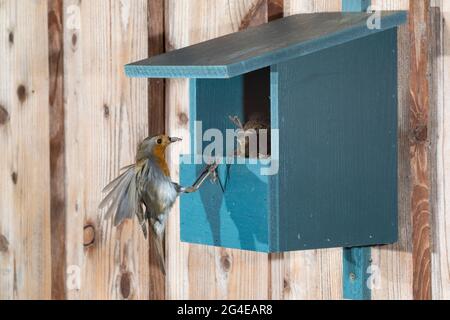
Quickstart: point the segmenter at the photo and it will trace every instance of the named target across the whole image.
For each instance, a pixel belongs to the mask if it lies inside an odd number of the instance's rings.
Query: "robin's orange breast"
[[[170,176],[170,171],[165,158],[165,147],[161,145],[162,146],[156,145],[153,150],[153,154],[155,158],[156,164],[166,176]]]

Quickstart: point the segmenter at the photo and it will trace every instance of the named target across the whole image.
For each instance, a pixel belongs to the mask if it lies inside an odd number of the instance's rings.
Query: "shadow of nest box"
[[[150,78],[190,78],[190,107],[191,149],[189,155],[181,155],[180,184],[190,185],[204,167],[204,163],[188,164],[206,148],[196,121],[201,121],[202,129],[217,128],[225,135],[225,129],[235,129],[228,116],[237,116],[244,120],[256,113],[263,113],[270,120],[271,136],[271,154],[269,159],[245,159],[243,164],[221,164],[218,168],[219,184],[208,183],[196,193],[181,196],[181,241],[264,252],[278,252],[321,248],[362,246],[393,243],[397,238],[397,27],[406,21],[406,12],[381,12],[379,29],[369,29],[367,23],[370,13],[323,13],[295,15],[272,22],[127,65],[125,69],[128,76]],[[261,174],[267,167],[278,168],[276,174]]]

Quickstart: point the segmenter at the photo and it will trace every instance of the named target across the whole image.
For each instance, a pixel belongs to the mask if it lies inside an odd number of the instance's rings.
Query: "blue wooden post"
[[[367,283],[368,279],[368,275],[367,271],[371,261],[371,252],[370,247],[356,247],[352,248],[344,248],[343,255],[343,293],[345,299],[362,300],[371,300],[371,292]]]
[[[371,0],[342,0],[342,11],[347,12],[362,12],[366,11],[371,4]]]
[[[363,300],[371,300],[371,292],[367,284],[369,274],[367,272],[369,266],[371,262],[371,251],[370,247],[362,247],[356,248],[343,248],[343,293],[344,299]],[[371,0],[342,0],[342,11],[347,12],[361,12],[366,11],[371,4]]]

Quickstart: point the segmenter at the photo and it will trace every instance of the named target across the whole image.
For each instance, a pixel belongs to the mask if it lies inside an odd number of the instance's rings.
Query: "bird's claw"
[[[197,179],[193,185],[189,187],[181,187],[180,190],[181,193],[192,193],[198,191],[199,189],[209,176],[211,180],[211,181],[216,182],[218,178],[217,172],[216,170],[218,166],[218,163],[214,162],[206,167],[201,174]]]

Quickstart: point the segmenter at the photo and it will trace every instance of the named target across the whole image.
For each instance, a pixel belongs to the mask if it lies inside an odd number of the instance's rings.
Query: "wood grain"
[[[342,6],[340,0],[284,0],[284,15],[287,16],[299,13],[303,13],[326,12],[331,12],[335,11],[336,12],[341,11]]]
[[[165,79],[148,79],[148,124],[150,136],[158,134],[165,133]],[[164,0],[148,0],[148,45],[149,57],[163,53],[165,49],[164,16]],[[160,268],[157,264],[150,263],[149,277],[150,281],[149,288],[150,286],[149,298],[153,300],[161,300],[165,299],[165,277]],[[149,256],[151,261],[158,259],[157,250],[152,239],[149,239]]]
[[[164,16],[164,0],[148,0],[148,39],[149,57],[163,53],[165,50]],[[149,79],[149,112],[148,110],[149,118],[149,134],[151,135],[165,133],[165,79]]]
[[[410,112],[410,155],[411,177],[411,208],[413,228],[412,232],[413,238],[413,298],[422,300],[431,298],[431,251],[430,243],[431,239],[430,228],[430,184],[429,137],[430,86],[429,71],[430,24],[430,0],[423,1],[411,1],[410,8],[409,28],[411,43],[411,60],[410,93],[411,97]]]
[[[433,88],[434,92],[434,100],[431,105],[436,107],[431,109],[431,121],[433,131],[431,153],[436,155],[436,168],[432,174],[432,197],[433,223],[432,227],[433,233],[432,272],[432,299],[446,300],[450,299],[450,229],[449,185],[450,179],[449,161],[450,151],[449,145],[450,121],[450,99],[449,95],[450,87],[450,2],[446,0],[436,1],[439,6],[433,9],[432,28],[437,44],[432,51],[433,66],[432,73]]]
[[[66,165],[67,199],[66,203],[67,221],[66,248],[67,254],[67,295],[69,299],[147,299],[149,295],[149,246],[135,220],[128,220],[115,229],[111,221],[104,220],[97,207],[102,197],[101,189],[119,173],[119,169],[133,162],[137,145],[148,133],[148,93],[147,80],[131,80],[126,78],[123,71],[123,64],[148,55],[147,0],[99,1],[87,1],[69,0],[64,2],[64,88],[64,96],[66,103]]]
[[[399,26],[398,37],[398,114],[399,118],[398,127],[398,188],[399,240],[395,245],[372,247],[372,265],[377,273],[373,275],[379,278],[378,285],[372,288],[372,300],[408,300],[413,298],[412,286],[413,276],[412,235],[412,220],[410,210],[411,204],[410,197],[411,193],[410,176],[410,142],[409,137],[410,93],[409,89],[410,69],[410,41],[408,25]],[[387,0],[373,0],[373,6],[383,10],[408,10],[410,1]]]
[[[189,127],[186,121],[180,121],[181,118],[185,119],[189,113],[189,95],[188,80],[180,79],[171,79],[166,82],[166,134],[182,137],[183,141],[173,145],[169,150],[167,158],[170,164],[171,174],[173,181],[178,181],[179,174],[178,163],[178,154],[189,152]],[[169,216],[166,232],[166,299],[185,299],[189,298],[189,267],[188,263],[189,251],[189,245],[180,242],[179,230],[179,201],[177,201],[174,206]],[[167,0],[165,3],[165,43],[166,51],[172,50],[189,45],[189,23],[190,5],[189,1]]]
[[[408,10],[409,6],[410,0],[372,0],[372,6],[380,10]]]
[[[65,239],[66,231],[65,191],[65,131],[64,113],[63,62],[63,21],[62,0],[48,0],[48,7],[49,69],[49,104],[50,138],[50,177],[51,199],[51,231],[52,275],[52,299],[65,299],[66,295],[65,285],[66,265]]]
[[[47,13],[47,1],[32,1],[2,0],[0,4],[0,56],[3,64],[0,75],[0,168],[0,299],[49,299],[51,295],[51,260],[50,243],[51,239],[50,216],[49,119],[48,107],[49,91]]]
[[[274,299],[342,299],[342,249],[327,249],[323,250],[313,250],[302,252],[295,252],[273,255],[271,258],[271,278],[270,282],[271,288],[271,292],[270,296]],[[330,0],[324,1],[310,1],[284,0],[285,15],[310,12],[337,11],[341,10],[341,1]]]
[[[261,299],[267,298],[268,290],[268,255],[235,250],[216,248],[198,245],[189,245],[179,242],[179,222],[178,218],[179,204],[174,209],[169,220],[167,239],[168,248],[167,296],[171,299]],[[259,1],[254,0],[240,1],[216,1],[200,0],[190,1],[168,0],[166,4],[166,34],[167,44],[166,48],[173,49],[196,43],[238,30],[243,24],[243,20],[251,16],[258,17],[258,21],[252,21],[252,25],[265,22],[267,14],[261,13],[255,14],[255,10],[266,10],[267,6],[260,6]],[[189,152],[189,138],[188,124],[183,120],[189,113],[188,81],[184,80],[169,80],[167,90],[167,103],[166,110],[169,134],[180,136],[184,137],[184,142],[171,150],[171,167],[174,180],[178,180],[178,154]],[[244,25],[250,24],[244,20]]]

